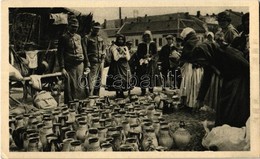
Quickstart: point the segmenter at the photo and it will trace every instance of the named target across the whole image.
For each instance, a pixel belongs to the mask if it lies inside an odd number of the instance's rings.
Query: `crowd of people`
[[[182,30],[180,37],[175,37],[171,35],[166,36],[167,44],[158,50],[156,43],[153,41],[152,32],[148,30],[144,31],[142,38],[142,42],[138,44],[137,51],[133,52],[131,48],[132,43],[122,34],[117,34],[115,42],[108,48],[110,57],[108,74],[106,78],[106,90],[116,92],[116,97],[121,98],[125,97],[124,91],[129,93],[134,87],[140,87],[142,96],[146,95],[147,90],[152,94],[155,86],[161,86],[163,91],[168,87],[174,89],[179,89],[181,100],[183,105],[195,111],[204,105],[207,105],[216,110],[216,126],[227,124],[231,126],[240,127],[245,126],[246,121],[249,117],[249,13],[244,14],[242,18],[243,31],[239,33],[231,23],[230,15],[226,11],[218,14],[217,19],[221,29],[214,34],[213,32],[206,32],[206,40],[202,42],[198,38],[194,29],[188,27]],[[101,27],[99,23],[95,23],[90,34],[82,38],[76,33],[79,25],[76,19],[69,20],[68,32],[63,35],[59,41],[58,51],[61,70],[65,77],[64,103],[77,99],[83,99],[89,96],[98,96],[100,90],[102,74],[107,53],[104,41],[99,34]]]

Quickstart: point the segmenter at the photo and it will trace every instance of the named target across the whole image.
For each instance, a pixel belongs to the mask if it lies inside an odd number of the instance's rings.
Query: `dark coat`
[[[147,50],[147,44],[145,43],[140,43],[138,46],[136,55],[137,63],[138,61],[136,73],[137,77],[137,86],[140,87],[145,88],[152,87],[156,86],[158,81],[157,79],[159,78],[157,75],[157,77],[154,75],[158,74],[158,70],[157,66],[158,56],[156,43],[152,42],[149,45],[149,50]],[[143,59],[146,57],[144,56],[149,56],[152,58],[151,61],[147,64],[140,65],[139,61],[141,60],[139,59]]]
[[[203,43],[194,49],[193,57],[197,62],[204,63],[204,66],[211,68],[215,68],[219,70],[220,74],[223,79],[218,106],[217,105],[216,112],[216,116],[215,125],[218,126],[225,124],[236,127],[240,127],[244,126],[247,120],[250,115],[249,90],[249,64],[247,60],[243,57],[243,53],[240,51],[231,47],[221,48],[215,43]],[[206,91],[205,87],[203,91]]]

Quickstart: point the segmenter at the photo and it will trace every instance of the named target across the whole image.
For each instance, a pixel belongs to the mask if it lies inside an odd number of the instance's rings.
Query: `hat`
[[[167,34],[166,39],[173,39],[173,36],[172,35],[168,35]]]
[[[187,28],[184,28],[180,35],[184,40],[187,36],[189,34],[193,32],[194,33],[196,33],[195,30],[189,27],[185,27]]]
[[[69,25],[72,26],[79,26],[79,23],[77,19],[75,18],[69,20]]]
[[[93,25],[93,28],[96,28],[100,29],[101,27],[100,23],[99,22],[95,22]]]
[[[231,22],[231,18],[229,12],[225,11],[224,12],[220,12],[217,16],[217,20],[220,21],[226,21]]]

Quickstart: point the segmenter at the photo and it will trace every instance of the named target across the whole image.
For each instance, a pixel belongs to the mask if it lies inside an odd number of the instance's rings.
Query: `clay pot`
[[[42,143],[43,149],[45,151],[46,151],[48,144],[46,136],[50,134],[54,134],[53,133],[52,127],[46,126],[44,126],[40,131],[39,135],[41,143]]]
[[[75,140],[71,138],[67,139],[64,139],[62,143],[62,151],[67,152],[71,150],[71,144],[70,143]]]
[[[122,139],[120,134],[118,133],[116,133],[112,135],[113,140],[112,143],[113,147],[113,151],[119,151],[120,150],[120,146],[122,143]]]
[[[27,114],[24,114],[23,117],[24,123],[24,127],[27,128],[28,127],[29,117],[31,115]]]
[[[77,151],[81,152],[82,151],[81,142],[79,140],[75,140],[75,141],[70,142],[70,151],[75,151],[73,152]]]
[[[79,126],[76,132],[76,135],[77,139],[81,141],[82,142],[84,142],[85,141],[86,133],[88,130],[87,122],[83,121],[80,121],[79,124]]]
[[[101,147],[102,151],[112,152],[113,151],[112,144],[110,143],[105,143],[101,144]]]
[[[98,138],[96,137],[92,137],[88,138],[87,152],[88,151],[101,151],[100,144],[100,142]]]
[[[72,139],[76,140],[76,132],[74,131],[67,131],[65,134],[65,138],[74,138]]]
[[[150,128],[146,129],[143,135],[142,147],[144,151],[150,151],[156,149],[154,148],[158,146],[158,141],[156,137],[156,135],[153,128]]]
[[[105,127],[101,127],[99,128],[98,129],[98,135],[100,142],[101,143],[105,142],[107,134],[108,129]]]
[[[34,138],[30,138],[29,140],[28,147],[28,152],[39,152],[38,148],[39,138],[35,137]]]
[[[139,151],[139,149],[138,142],[136,138],[127,138],[126,141],[126,145],[133,147],[134,152],[135,151]]]
[[[179,128],[174,132],[173,137],[173,138],[175,142],[177,147],[181,150],[185,150],[186,147],[189,143],[191,139],[191,136],[189,132],[185,129],[185,125],[184,121],[181,121],[179,125]]]
[[[98,138],[98,129],[94,128],[89,128],[88,132],[85,139],[83,146],[84,146],[85,150],[87,150],[89,145],[89,139],[92,138]]]
[[[17,116],[15,122],[16,124],[16,129],[24,127],[24,121],[22,116],[18,116],[18,118]]]
[[[159,145],[164,147],[168,150],[172,150],[171,149],[173,145],[173,139],[170,135],[169,131],[169,127],[161,127],[160,131],[159,132],[158,138],[159,142]]]
[[[123,146],[122,144],[119,148],[120,151],[125,151],[126,152],[130,151],[134,151],[134,148],[131,146],[123,144]]]
[[[44,119],[43,117],[43,122],[45,126],[52,127],[53,127],[52,119],[49,117],[45,117]]]

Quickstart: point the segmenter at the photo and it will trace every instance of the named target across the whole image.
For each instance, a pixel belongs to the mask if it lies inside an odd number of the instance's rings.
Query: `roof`
[[[186,19],[179,19],[179,28],[178,25],[178,19],[173,19],[175,20],[161,21],[142,22],[139,22],[125,23],[119,31],[119,33],[126,35],[135,34],[142,34],[145,30],[149,30],[153,33],[157,33],[174,32],[179,32],[186,27],[191,27],[197,32],[205,32],[203,28],[204,27],[199,26],[194,20]]]
[[[115,37],[115,36],[117,33],[119,29],[120,28],[113,28],[111,29],[102,29],[105,33],[106,31],[107,36],[110,37]]]

